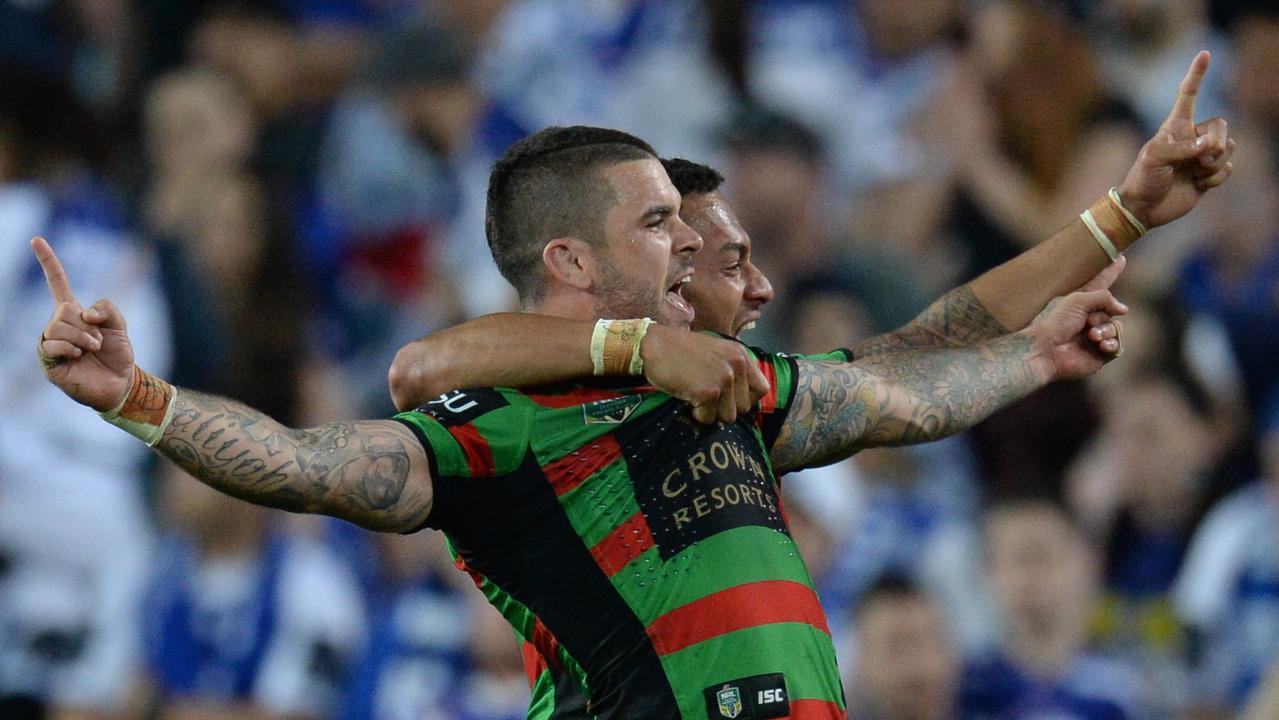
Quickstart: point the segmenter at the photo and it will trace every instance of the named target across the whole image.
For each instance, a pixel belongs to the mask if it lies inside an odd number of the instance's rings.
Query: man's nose
[[[774,290],[771,283],[761,270],[752,264],[748,264],[748,275],[745,296],[748,300],[762,305],[771,301],[774,296]]]
[[[672,253],[677,254],[686,254],[691,255],[701,250],[704,241],[699,234],[676,216],[673,220],[672,231]]]

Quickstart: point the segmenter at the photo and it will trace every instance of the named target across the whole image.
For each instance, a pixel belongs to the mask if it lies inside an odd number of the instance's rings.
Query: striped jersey
[[[622,387],[594,384],[525,390],[489,388],[454,391],[397,418],[415,432],[427,450],[434,486],[434,507],[426,525],[446,532],[455,560],[525,641],[525,657],[536,685],[530,717],[590,715],[602,718],[844,718],[844,702],[830,633],[811,580],[792,539],[767,454],[793,397],[796,365],[792,357],[756,354],[773,388],[753,414],[734,423],[703,426],[693,421],[687,405],[647,386]]]

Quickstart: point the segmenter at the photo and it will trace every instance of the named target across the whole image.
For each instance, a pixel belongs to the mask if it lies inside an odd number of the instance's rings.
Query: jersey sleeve
[[[416,409],[398,414],[394,419],[408,426],[420,440],[428,458],[433,488],[432,512],[423,526],[447,531],[450,517],[455,517],[467,483],[480,478],[492,478],[510,474],[521,465],[529,449],[531,415],[525,408],[511,402],[506,392],[495,388],[455,390]]]
[[[768,352],[752,346],[751,351],[754,355],[761,371],[770,384],[770,390],[760,401],[757,422],[766,448],[771,448],[779,435],[794,400],[798,376],[798,361],[852,362],[854,357],[851,350],[839,349],[827,353],[792,355]]]

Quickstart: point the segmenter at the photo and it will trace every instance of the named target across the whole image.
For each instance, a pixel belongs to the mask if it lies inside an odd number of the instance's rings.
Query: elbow
[[[388,372],[388,384],[393,402],[398,411],[406,411],[417,407],[455,387],[450,381],[448,363],[440,359],[438,354],[428,352],[423,348],[424,341],[418,341],[405,346],[398,351]]]

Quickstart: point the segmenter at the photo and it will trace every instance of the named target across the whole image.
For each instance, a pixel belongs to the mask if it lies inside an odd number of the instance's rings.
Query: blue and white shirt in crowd
[[[1062,677],[1054,679],[1035,678],[1000,654],[996,653],[968,664],[964,670],[960,697],[961,715],[965,720],[1129,720],[1141,716],[1137,711],[1141,696],[1141,679],[1135,669],[1122,662],[1096,656],[1086,655],[1079,657]]]
[[[766,0],[755,4],[751,25],[753,32],[750,74],[752,88],[760,99],[796,117],[818,133],[831,151],[836,180],[845,188],[898,181],[927,170],[931,153],[910,137],[909,123],[930,104],[947,76],[946,69],[953,59],[945,47],[930,48],[892,63],[876,56],[869,46],[851,3],[843,0]]]
[[[0,438],[0,556],[9,570],[0,577],[0,693],[26,693],[78,707],[112,712],[122,709],[139,666],[137,600],[145,579],[151,540],[142,491],[143,464],[149,453],[142,443],[100,420],[92,410],[79,406],[46,380],[35,354],[36,343],[54,308],[43,274],[26,241],[36,234],[46,236],[57,251],[78,299],[85,305],[109,297],[125,315],[138,364],[163,377],[168,371],[170,340],[166,309],[152,255],[136,242],[108,188],[87,173],[69,175],[55,187],[36,183],[0,183],[0,334]]]
[[[1236,707],[1241,706],[1270,665],[1279,657],[1279,489],[1272,480],[1242,487],[1213,508],[1197,532],[1173,593],[1176,609],[1185,620],[1199,631],[1205,644],[1198,664],[1200,684],[1196,689],[1209,700],[1226,701]]]
[[[155,683],[163,696],[252,703],[272,713],[330,716],[336,710],[353,661],[357,658],[365,635],[363,603],[353,574],[316,541],[274,535],[255,554],[199,561],[191,545],[175,537],[164,544],[146,603],[147,630],[146,649]]]
[[[371,607],[370,639],[367,653],[358,668],[340,716],[344,720],[417,720],[440,715],[464,689],[469,666],[467,655],[467,633],[470,620],[465,599],[434,575],[426,575],[404,583],[385,582],[375,589]]]

